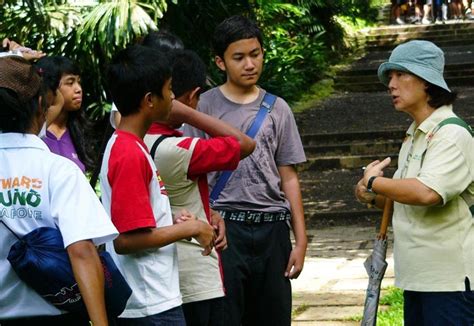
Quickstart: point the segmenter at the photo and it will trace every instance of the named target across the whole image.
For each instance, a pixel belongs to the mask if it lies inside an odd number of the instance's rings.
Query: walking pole
[[[377,237],[377,239],[385,239],[387,238],[387,234],[388,226],[391,220],[393,213],[393,200],[386,198],[385,200],[382,219],[379,233]]]

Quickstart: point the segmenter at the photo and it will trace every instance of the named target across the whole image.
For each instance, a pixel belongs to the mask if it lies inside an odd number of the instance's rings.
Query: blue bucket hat
[[[378,79],[387,87],[389,82],[388,73],[392,70],[409,72],[430,83],[451,92],[443,77],[444,65],[445,61],[443,51],[432,42],[421,40],[415,40],[397,46],[392,52],[388,61],[380,65],[378,69]]]

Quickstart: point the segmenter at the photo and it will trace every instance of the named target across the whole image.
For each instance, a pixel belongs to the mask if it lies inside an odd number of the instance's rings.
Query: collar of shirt
[[[67,134],[69,134],[69,130],[66,128],[65,132],[58,138],[55,134],[48,130],[46,130],[46,137],[53,140],[58,141],[62,140],[60,139],[66,138]]]
[[[174,129],[169,126],[165,124],[154,122],[151,126],[147,133],[150,134],[154,135],[158,134],[168,136],[180,137],[183,136],[183,133],[175,129]]]
[[[117,129],[115,132],[117,135],[128,138],[131,138],[136,141],[142,146],[146,149],[148,149],[148,148],[144,142],[143,139],[132,133],[127,131]]]
[[[412,123],[407,131],[407,136],[412,136],[415,132],[417,130],[426,134],[430,131],[434,129],[440,122],[449,117],[453,115],[453,110],[452,105],[446,105],[438,108],[417,127],[414,121]]]
[[[46,144],[36,135],[31,134],[13,133],[0,133],[0,148],[35,148],[47,151],[50,151]]]

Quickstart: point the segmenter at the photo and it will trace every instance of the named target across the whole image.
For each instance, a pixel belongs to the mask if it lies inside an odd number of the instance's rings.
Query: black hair
[[[93,158],[93,150],[92,146],[89,146],[90,142],[86,140],[86,134],[92,130],[91,123],[87,118],[85,112],[82,110],[68,112],[68,119],[66,125],[75,149],[80,160],[85,166],[88,171],[94,168],[95,162]],[[43,78],[43,83],[51,89],[58,89],[61,79],[65,75],[81,75],[78,66],[71,60],[63,56],[47,56],[40,59],[36,64],[37,68],[39,69]]]
[[[448,105],[453,104],[457,97],[457,93],[455,92],[450,92],[445,89],[430,83],[427,83],[427,86],[426,91],[429,97],[428,104],[433,108],[438,108],[444,105]]]
[[[168,52],[174,50],[180,50],[184,49],[184,45],[182,41],[179,37],[168,31],[164,30],[160,30],[158,31],[153,31],[146,35],[143,40],[142,45],[163,52]]]
[[[122,116],[127,116],[139,111],[140,103],[146,93],[151,92],[159,97],[163,97],[162,90],[165,83],[171,76],[171,66],[167,57],[163,53],[141,45],[133,45],[117,53],[107,71],[107,79],[112,98]]]
[[[175,96],[179,97],[187,92],[199,87],[201,88],[201,93],[206,87],[206,78],[207,68],[202,60],[194,51],[188,50],[181,50],[171,52],[171,59],[173,68],[172,77],[172,89]]]
[[[38,99],[42,92],[42,87],[32,98],[25,102],[21,101],[13,90],[5,88],[0,88],[0,131],[3,132],[27,133],[32,126],[33,119],[39,108],[39,104]]]
[[[41,72],[43,78],[43,82],[53,89],[58,89],[60,81],[64,74],[76,75],[80,75],[80,71],[77,65],[71,60],[63,56],[47,56],[38,60],[38,61],[35,65]]]
[[[257,38],[263,49],[263,38],[260,30],[255,22],[243,16],[235,15],[226,19],[217,26],[214,32],[212,43],[213,50],[215,54],[223,59],[225,51],[231,43],[245,39]]]

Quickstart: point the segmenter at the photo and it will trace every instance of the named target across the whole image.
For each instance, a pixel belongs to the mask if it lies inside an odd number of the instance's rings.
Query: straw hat
[[[6,88],[15,92],[22,103],[26,102],[39,92],[42,80],[36,68],[30,64],[27,60],[20,56],[12,55],[10,56],[6,56],[0,57],[0,88]]]

